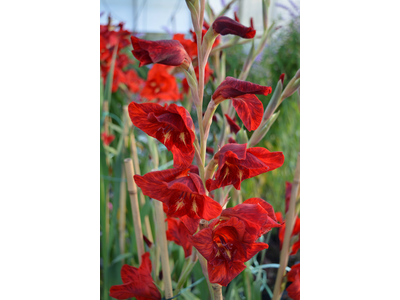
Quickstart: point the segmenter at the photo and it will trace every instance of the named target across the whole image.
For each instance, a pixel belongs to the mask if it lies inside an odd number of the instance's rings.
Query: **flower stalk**
[[[139,264],[143,263],[142,262],[142,255],[145,253],[144,248],[142,228],[140,217],[139,207],[137,193],[137,187],[133,179],[134,174],[133,163],[131,158],[124,159],[127,180],[128,186],[128,190],[130,197],[131,204],[132,210],[132,214],[134,225],[135,234],[136,242],[138,253]]]
[[[155,211],[155,215],[157,230],[156,239],[160,249],[161,257],[161,261],[163,273],[164,288],[165,294],[166,299],[173,297],[172,289],[171,274],[170,270],[168,249],[167,245],[166,234],[165,235],[166,230],[164,221],[165,219],[162,202],[158,201],[154,201]]]

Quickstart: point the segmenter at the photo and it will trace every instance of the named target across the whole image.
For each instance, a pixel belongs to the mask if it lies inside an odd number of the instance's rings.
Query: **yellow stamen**
[[[166,132],[168,133],[164,134],[164,143],[170,138],[171,134],[171,132]]]
[[[183,132],[181,133],[180,133],[179,137],[182,142],[186,145],[185,136],[184,132]]]

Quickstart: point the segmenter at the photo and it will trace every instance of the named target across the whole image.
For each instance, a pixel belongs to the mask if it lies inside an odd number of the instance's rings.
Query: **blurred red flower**
[[[150,253],[147,252],[142,255],[142,263],[139,268],[132,267],[126,264],[121,268],[121,276],[123,284],[119,285],[112,286],[110,289],[110,296],[117,299],[126,299],[134,297],[139,300],[157,300],[161,299],[161,295],[159,291],[153,282],[151,275],[152,265],[149,257]]]
[[[150,136],[155,138],[165,145],[169,151],[173,153],[174,167],[186,168],[191,165],[194,157],[194,148],[193,144],[195,139],[194,128],[193,122],[189,113],[184,107],[180,107],[175,104],[165,105],[164,107],[155,103],[144,103],[140,104],[133,102],[131,102],[128,107],[130,117],[133,124]]]
[[[185,49],[188,55],[192,58],[196,57],[197,55],[197,44],[191,40],[187,39],[184,38],[184,34],[175,34],[173,37],[173,39],[179,41]]]
[[[111,66],[113,53],[116,46],[118,47],[115,61],[112,88],[112,92],[116,92],[121,84],[125,84],[131,92],[136,93],[141,89],[144,84],[144,80],[139,77],[133,69],[126,69],[128,65],[133,63],[126,54],[122,53],[122,50],[130,45],[129,38],[131,32],[123,29],[123,23],[121,23],[116,26],[111,25],[111,19],[109,19],[109,23],[106,25],[100,25],[100,63],[101,75],[105,84]],[[120,30],[116,31],[117,27]]]
[[[222,35],[232,34],[235,35],[240,36],[240,37],[249,39],[254,37],[256,33],[256,30],[254,30],[253,26],[249,27],[247,27],[230,18],[225,16],[220,16],[222,17],[219,17],[213,22],[212,27],[214,31]]]
[[[288,282],[292,282],[288,288],[286,289],[289,297],[294,300],[300,300],[300,263],[296,264],[291,269],[287,274],[287,280]]]
[[[152,100],[157,99],[157,101],[167,101],[172,100],[176,101],[181,99],[181,97],[175,77],[168,72],[171,67],[159,64],[155,64],[149,71],[146,83],[143,89],[140,94],[140,96],[148,100]]]
[[[115,136],[111,134],[109,135],[105,132],[104,131],[101,135],[101,139],[103,140],[104,145],[108,146],[115,138]]]
[[[191,59],[185,49],[179,41],[175,40],[169,40],[149,41],[138,38],[134,36],[131,36],[131,40],[132,44],[134,50],[132,52],[136,59],[140,61],[139,67],[149,64],[154,63],[162,64],[172,66],[178,66],[183,65],[187,69],[191,63]]]
[[[188,169],[171,169],[160,171],[156,171],[150,172],[142,176],[136,175],[134,177],[135,182],[142,190],[145,195],[165,203],[168,209],[167,214],[168,217],[177,217],[181,219],[192,234],[196,231],[200,219],[210,220],[219,216],[222,210],[222,206],[207,195],[201,179],[197,173],[199,168],[192,166]],[[181,218],[185,216],[187,218]]]
[[[227,99],[231,99],[234,107],[245,127],[250,131],[257,129],[262,120],[264,110],[261,101],[253,94],[259,94],[266,95],[270,94],[272,90],[271,87],[267,87],[236,79],[232,77],[227,77],[217,88],[212,96],[212,98],[216,105]]]
[[[189,257],[192,253],[192,244],[188,241],[188,236],[191,235],[189,231],[182,221],[178,219],[172,218],[167,218],[166,220],[168,224],[168,229],[167,232],[166,230],[167,240],[172,241],[173,241],[178,245],[182,246],[183,250],[184,248],[185,258]]]
[[[209,179],[206,182],[207,189],[210,191],[232,184],[237,190],[240,190],[241,181],[275,169],[283,165],[284,160],[284,156],[282,152],[271,152],[264,148],[259,147],[247,148],[247,144],[241,144],[231,143],[225,145],[214,155],[214,159],[218,161],[218,168],[215,174],[215,180]]]
[[[193,236],[189,236],[189,239],[193,245],[199,252],[203,256],[207,259],[208,274],[211,283],[217,283],[221,285],[226,286],[240,273],[247,267],[243,264],[253,257],[257,253],[262,250],[268,248],[268,245],[264,243],[254,243],[254,238],[246,231],[246,227],[244,222],[235,217],[231,217],[227,222],[221,222],[218,219],[213,221],[208,228],[203,229]]]

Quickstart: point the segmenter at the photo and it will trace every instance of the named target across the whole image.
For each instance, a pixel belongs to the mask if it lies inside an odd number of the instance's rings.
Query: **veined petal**
[[[179,66],[184,63],[189,64],[191,63],[191,59],[182,45],[179,41],[175,40],[169,40],[149,41],[137,38],[138,37],[131,36],[131,40],[132,44],[134,50],[132,52],[136,59],[140,61],[139,67],[152,63],[156,63],[173,66]]]
[[[151,253],[147,252],[142,255],[142,262],[139,268],[139,272],[143,274],[150,274],[152,270],[152,266],[150,258],[150,254]]]
[[[233,98],[247,94],[256,94],[267,95],[272,92],[272,88],[270,87],[258,85],[253,83],[241,80],[228,76],[217,88],[212,96],[213,101],[220,98],[225,99],[229,99]]]
[[[189,234],[194,234],[197,230],[201,219],[199,218],[197,219],[191,218],[186,215],[183,216],[179,218],[188,230],[191,233]]]
[[[217,283],[221,285],[226,286],[238,275],[243,271],[246,267],[243,262],[237,261],[229,263],[226,262],[216,266],[213,265],[208,262],[208,272],[209,278],[211,283]]]
[[[232,99],[232,103],[235,109],[243,123],[246,128],[250,131],[252,131],[258,128],[262,120],[264,111],[263,106],[261,102],[255,95],[251,94],[247,94],[233,98]]]
[[[198,250],[200,254],[208,260],[209,260],[213,259],[215,255],[215,251],[213,245],[213,233],[212,229],[209,227],[201,230],[193,236],[189,236],[189,240],[194,247]]]
[[[140,276],[138,268],[133,267],[126,264],[121,268],[121,278],[123,283],[127,283],[140,280]]]
[[[225,116],[227,120],[228,124],[230,127],[231,132],[234,132],[236,134],[239,132],[240,128],[238,124],[232,119],[230,118],[228,114],[225,114]]]
[[[148,294],[146,293],[147,289],[144,285],[139,284],[140,281],[136,281],[136,283],[130,282],[120,285],[116,285],[111,287],[110,290],[110,295],[112,298],[119,299],[127,299],[133,297],[143,297]]]

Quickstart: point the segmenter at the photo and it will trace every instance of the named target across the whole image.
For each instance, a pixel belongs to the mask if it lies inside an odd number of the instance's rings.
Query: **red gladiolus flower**
[[[245,26],[232,19],[225,16],[220,16],[222,17],[219,17],[213,22],[212,27],[214,31],[222,35],[226,35],[231,34],[239,36],[247,39],[254,38],[256,31],[254,28]]]
[[[133,69],[131,69],[127,71],[125,75],[126,82],[125,83],[130,91],[133,93],[137,93],[138,92],[142,89],[145,84],[145,81],[141,78],[138,75]]]
[[[245,127],[250,131],[257,129],[262,120],[264,110],[261,101],[253,94],[258,94],[267,95],[271,93],[272,89],[269,87],[258,85],[253,83],[240,80],[231,77],[227,77],[217,88],[212,97],[213,101],[218,104],[227,99],[232,99],[232,103],[241,120],[242,120]]]
[[[287,280],[288,282],[292,282],[288,288],[286,289],[289,297],[294,300],[300,300],[300,263],[296,264],[291,269],[287,274]]]
[[[167,239],[167,240],[172,241],[173,241],[178,245],[182,246],[184,250],[186,258],[190,256],[192,253],[192,245],[189,241],[188,238],[191,234],[182,221],[172,218],[167,218],[166,220],[168,223],[168,230],[166,231]]]
[[[295,255],[298,251],[300,248],[300,220],[297,216],[296,218],[291,237],[298,236],[299,239],[289,248],[290,254],[291,255]],[[280,227],[279,232],[278,236],[280,241],[280,248],[282,248],[283,241],[284,239],[286,224],[282,224],[281,229]],[[276,214],[277,221],[280,223],[283,223],[283,218],[281,212],[276,213]]]
[[[188,70],[191,60],[188,54],[180,42],[176,40],[169,40],[149,41],[137,38],[138,37],[131,36],[132,45],[134,49],[132,52],[136,59],[140,61],[139,67],[149,64],[154,63],[162,64],[172,66],[183,66]]]
[[[145,195],[160,201],[167,205],[168,209],[167,214],[168,217],[178,217],[187,227],[189,231],[193,234],[196,230],[199,223],[200,219],[210,220],[219,216],[222,210],[222,208],[220,204],[207,196],[203,184],[199,175],[195,173],[198,170],[194,165],[186,169],[171,169],[160,171],[149,172],[143,176],[135,175],[134,179],[136,183],[142,190]]]
[[[163,106],[153,103],[148,103],[138,104],[134,102],[131,102],[128,108],[130,117],[135,126],[142,130],[150,136],[155,138],[165,145],[168,150],[172,152],[174,161],[174,167],[177,168],[179,167],[186,168],[192,163],[194,156],[194,148],[193,143],[195,139],[194,129],[194,125],[189,113],[185,108],[172,104]]]
[[[269,231],[273,228],[282,226],[277,221],[273,207],[269,203],[264,200],[260,198],[250,198],[245,201],[241,204],[235,206],[235,207],[224,209],[221,214],[220,219],[223,220],[228,220],[233,217],[235,217],[244,222],[247,231],[253,238],[255,242],[258,238],[262,235]]]
[[[103,141],[104,145],[108,146],[115,138],[115,136],[110,134],[109,136],[108,134],[104,132],[104,133],[101,134],[101,137]]]
[[[207,260],[209,278],[211,283],[217,283],[221,285],[226,286],[240,273],[247,267],[243,264],[253,257],[257,253],[262,250],[268,248],[268,245],[264,243],[255,243],[253,238],[246,230],[245,223],[237,218],[233,216],[229,221],[220,223],[220,220],[215,220],[210,224],[208,228],[203,229],[193,236],[189,236],[189,239],[193,245]]]
[[[134,297],[139,300],[157,300],[161,299],[161,295],[159,291],[153,282],[151,275],[152,265],[149,256],[151,254],[147,252],[142,255],[142,263],[139,268],[132,267],[126,264],[122,267],[121,271],[122,285],[115,285],[110,288],[110,296],[117,299],[126,299]]]
[[[173,39],[179,41],[182,45],[186,51],[188,55],[192,58],[196,56],[197,56],[197,44],[191,40],[187,39],[184,38],[184,34],[175,34],[173,37]]]
[[[225,114],[225,116],[227,120],[228,124],[230,127],[231,132],[234,132],[236,134],[239,132],[240,128],[240,127],[236,122],[236,121],[231,119],[228,114]]]
[[[215,180],[209,179],[206,182],[207,188],[210,192],[218,188],[232,184],[237,190],[240,190],[241,181],[275,169],[283,165],[284,160],[284,156],[282,152],[271,152],[264,148],[259,147],[247,148],[247,144],[237,144],[231,143],[226,145],[225,145],[215,154],[214,158],[218,163],[218,169],[215,175]]]
[[[156,99],[159,101],[179,100],[182,98],[179,92],[178,86],[175,77],[167,72],[171,67],[156,64],[152,68],[148,73],[148,77],[145,86],[141,92],[140,96],[150,101]]]

